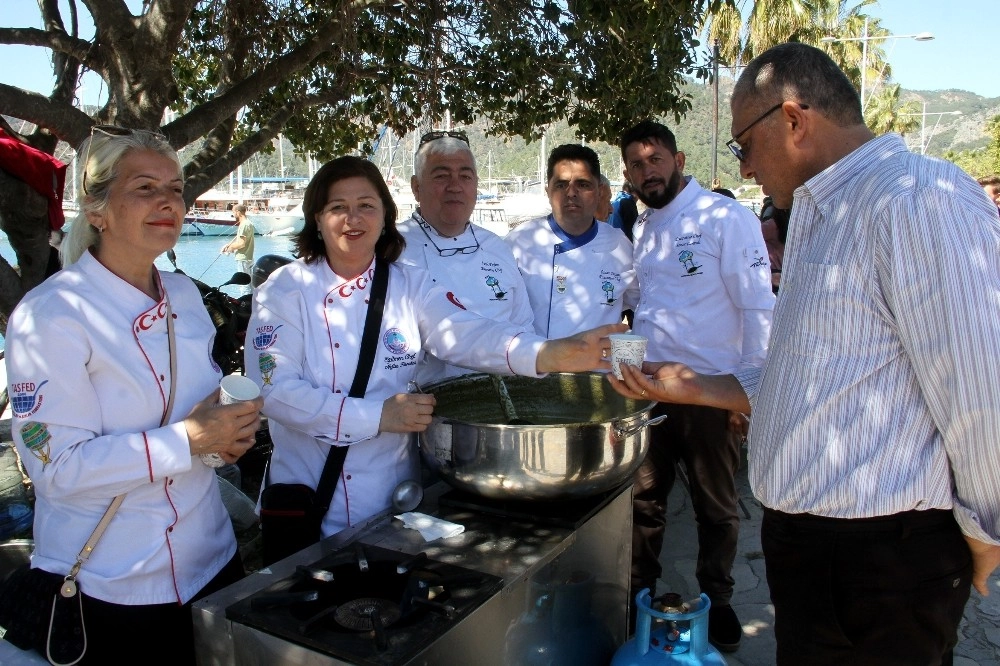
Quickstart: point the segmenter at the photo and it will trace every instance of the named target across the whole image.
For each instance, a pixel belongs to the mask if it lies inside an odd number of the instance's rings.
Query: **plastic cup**
[[[644,359],[647,343],[646,337],[629,333],[622,333],[609,335],[611,345],[610,360],[614,376],[620,380],[623,379],[620,364],[625,363],[640,367]]]
[[[227,375],[220,381],[220,392],[219,405],[227,405],[255,399],[260,394],[260,389],[252,379],[241,375]],[[226,464],[219,454],[213,453],[200,454],[202,461],[209,467],[217,468]]]

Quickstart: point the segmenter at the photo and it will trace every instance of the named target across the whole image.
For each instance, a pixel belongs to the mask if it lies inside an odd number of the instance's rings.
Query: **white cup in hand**
[[[609,335],[611,345],[610,360],[613,374],[617,379],[622,380],[623,376],[621,372],[620,364],[624,363],[636,366],[641,368],[644,359],[647,343],[647,337],[627,333]]]
[[[256,383],[250,378],[240,375],[227,375],[220,381],[220,392],[219,405],[227,405],[252,400],[259,396],[260,390]],[[215,453],[200,454],[202,461],[209,467],[217,468],[226,464],[220,455]]]

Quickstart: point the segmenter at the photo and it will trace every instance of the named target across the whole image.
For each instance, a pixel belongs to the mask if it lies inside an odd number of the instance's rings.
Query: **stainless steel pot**
[[[654,402],[629,400],[615,392],[600,373],[561,374],[540,378],[504,377],[518,417],[534,425],[509,425],[496,390],[487,374],[467,375],[428,386],[424,390],[435,395],[437,403],[431,425],[418,437],[424,461],[452,486],[487,497],[512,500],[581,498],[607,491],[625,483],[642,462],[649,444],[647,427],[663,419],[648,419]]]

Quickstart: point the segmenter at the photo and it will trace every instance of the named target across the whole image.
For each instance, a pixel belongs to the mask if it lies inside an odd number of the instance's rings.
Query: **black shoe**
[[[734,652],[738,649],[743,633],[741,624],[734,611],[730,605],[722,605],[718,606],[712,605],[709,610],[708,616],[709,620],[708,633],[709,642],[722,652]]]

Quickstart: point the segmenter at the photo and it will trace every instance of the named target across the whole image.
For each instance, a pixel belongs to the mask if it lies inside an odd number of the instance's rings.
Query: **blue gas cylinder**
[[[663,610],[656,610],[648,589],[643,589],[636,596],[637,611],[636,634],[617,650],[612,661],[612,666],[643,666],[684,665],[725,666],[726,662],[722,656],[708,641],[708,613],[711,603],[705,593],[693,601],[681,603],[678,595],[665,595],[656,601],[668,598],[676,599],[659,605]],[[653,628],[654,620],[657,626]]]

